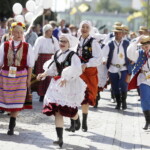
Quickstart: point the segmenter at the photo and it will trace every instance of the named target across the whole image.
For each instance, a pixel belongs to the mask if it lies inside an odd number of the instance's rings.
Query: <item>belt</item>
[[[112,64],[110,65],[114,66],[118,68],[123,68],[121,67],[126,66],[126,64],[120,65],[122,64]]]

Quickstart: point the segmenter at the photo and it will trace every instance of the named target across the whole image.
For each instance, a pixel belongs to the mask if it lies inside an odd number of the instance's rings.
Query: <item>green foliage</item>
[[[142,14],[143,12],[144,21],[146,22],[148,29],[150,26],[150,14],[149,16],[150,12],[150,0],[147,0],[147,2],[143,2],[142,5],[143,5],[143,9]]]
[[[122,8],[119,3],[118,4],[116,0],[99,0],[101,1],[97,2],[96,9],[97,12],[102,11],[111,12],[115,12],[115,11],[123,13],[130,13],[131,14],[137,10],[130,8],[132,7]]]

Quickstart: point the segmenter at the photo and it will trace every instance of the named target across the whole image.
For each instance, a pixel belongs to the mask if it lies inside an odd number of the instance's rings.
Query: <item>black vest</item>
[[[95,39],[91,37],[85,44],[82,44],[84,45],[80,47],[80,45],[78,45],[77,52],[77,54],[80,58],[82,63],[86,63],[90,60],[89,59],[93,57],[92,54],[92,41]],[[82,51],[82,53],[80,57],[79,53],[81,47]]]
[[[68,54],[63,62],[59,63],[57,59],[57,55],[58,51],[57,51],[54,56],[54,61],[56,64],[57,69],[58,73],[58,76],[61,76],[61,74],[64,68],[70,66],[71,64],[71,60],[72,56],[76,53],[72,51]]]

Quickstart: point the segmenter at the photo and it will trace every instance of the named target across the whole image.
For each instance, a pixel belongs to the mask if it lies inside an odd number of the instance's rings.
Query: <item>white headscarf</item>
[[[88,25],[90,29],[90,34],[89,32],[90,36],[93,32],[93,30],[92,23],[90,21],[86,20],[85,20],[81,22],[79,26],[78,35],[81,36],[82,32],[81,34],[81,29],[84,24]]]
[[[79,39],[77,37],[73,36],[70,34],[66,34],[62,33],[59,38],[65,37],[69,42],[70,47],[71,49],[75,47],[79,44]]]
[[[44,34],[47,30],[52,29],[54,28],[49,24],[47,24],[43,26],[43,32]]]

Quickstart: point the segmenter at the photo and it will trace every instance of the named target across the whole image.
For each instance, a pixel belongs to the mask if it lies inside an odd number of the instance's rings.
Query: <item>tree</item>
[[[106,11],[111,12],[116,11],[120,12],[121,10],[121,6],[114,0],[101,0],[97,3],[96,7],[96,11],[98,12],[103,10]]]
[[[12,8],[14,4],[18,2],[19,3],[21,3],[24,8],[25,6],[25,5],[27,1],[28,0],[0,0],[0,18],[2,18],[7,17],[5,18],[13,17],[13,13]]]
[[[145,21],[148,28],[150,27],[150,14],[149,16],[150,12],[150,0],[147,0],[142,2],[143,7],[143,11],[141,12],[143,12],[143,16]]]

